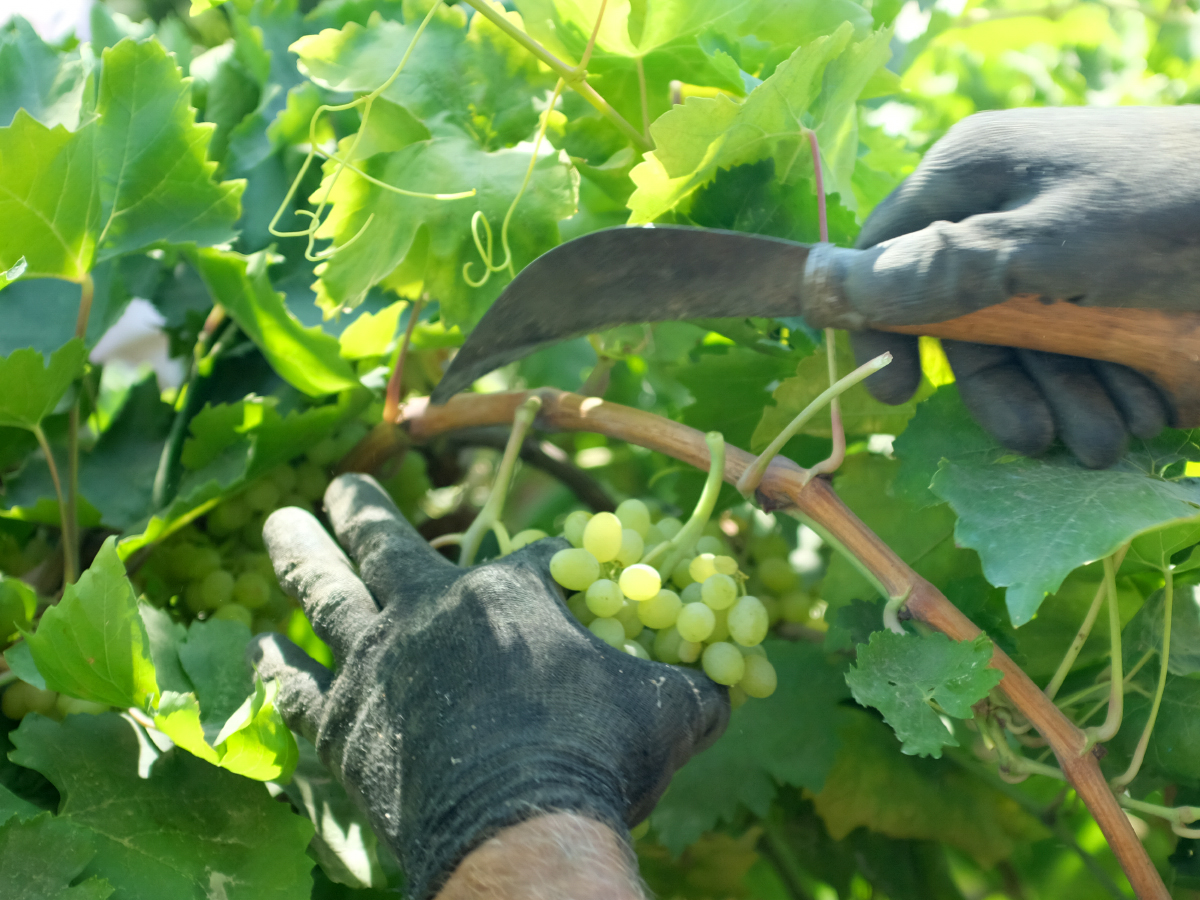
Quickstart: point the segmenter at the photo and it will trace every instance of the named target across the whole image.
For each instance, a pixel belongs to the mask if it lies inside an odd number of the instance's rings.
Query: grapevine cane
[[[545,429],[594,432],[654,450],[701,468],[706,466],[709,452],[701,432],[651,413],[551,389],[537,391],[457,396],[443,406],[431,406],[425,398],[412,401],[402,411],[402,421],[413,439],[420,442],[459,428],[510,423],[518,407],[533,394],[540,397],[543,405],[536,424]],[[907,596],[905,613],[956,640],[972,640],[983,632],[934,587],[911,569],[842,503],[825,479],[803,480],[804,470],[789,460],[777,460],[769,467],[757,492],[767,510],[795,510],[819,524],[853,554],[890,596]],[[1087,737],[998,646],[993,648],[992,666],[1004,673],[1000,688],[1049,743],[1064,774],[1094,816],[1140,900],[1168,900],[1169,893],[1089,749]],[[737,448],[727,447],[724,480],[735,483],[755,457]]]

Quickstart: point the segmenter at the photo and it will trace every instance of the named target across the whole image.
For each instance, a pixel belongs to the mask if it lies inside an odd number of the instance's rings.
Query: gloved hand
[[[847,301],[872,324],[914,324],[947,320],[1024,293],[1086,305],[1182,310],[1200,310],[1200,107],[1165,108],[1042,108],[983,113],[964,119],[933,147],[913,174],[872,212],[859,237],[858,247],[874,249],[847,265],[844,287]],[[1118,460],[1129,434],[1152,437],[1171,420],[1170,403],[1141,375],[1121,366],[1043,353],[944,340],[964,402],[977,420],[1005,446],[1025,454],[1039,454],[1058,436],[1085,466],[1104,467]],[[855,353],[861,362],[890,349],[896,361],[866,382],[873,395],[887,403],[904,403],[920,383],[917,338],[869,331],[854,335]]]
[[[571,617],[549,575],[548,560],[565,542],[545,539],[498,561],[460,570],[426,544],[372,478],[346,474],[333,481],[324,497],[333,529],[358,566],[358,572],[313,516],[294,508],[279,510],[267,520],[263,535],[282,586],[300,599],[317,635],[330,645],[339,667],[332,673],[279,635],[262,635],[250,646],[251,661],[264,678],[281,678],[278,705],[288,725],[314,742],[321,757],[367,813],[374,829],[402,861],[413,900],[432,896],[468,851],[504,827],[549,811],[572,811],[597,819],[627,838],[626,828],[646,818],[677,768],[723,733],[729,709],[727,692],[701,674],[632,657],[600,641]]]

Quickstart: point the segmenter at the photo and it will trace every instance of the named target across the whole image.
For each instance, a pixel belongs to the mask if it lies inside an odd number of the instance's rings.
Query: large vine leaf
[[[1200,449],[1187,432],[1168,432],[1151,442],[1137,442],[1118,464],[1107,470],[1086,470],[1064,450],[1053,450],[1037,460],[1016,456],[995,443],[968,415],[954,386],[945,386],[921,408],[895,445],[908,491],[947,500],[959,518],[955,533],[958,544],[977,550],[990,583],[1007,588],[1006,601],[1013,625],[1022,625],[1034,616],[1047,593],[1055,592],[1072,569],[1115,552],[1126,541],[1157,528],[1200,518],[1200,479],[1163,477],[1167,467],[1180,460],[1200,458]]]
[[[857,153],[857,99],[868,79],[889,57],[890,32],[880,31],[861,42],[853,42],[854,27],[846,22],[835,32],[798,49],[739,104],[727,97],[703,98],[693,97],[661,116],[650,128],[657,147],[630,173],[637,187],[629,202],[631,224],[653,222],[713,177],[718,170],[773,157],[778,178],[785,183],[812,176],[805,129],[815,129],[822,148],[822,164],[828,172],[828,191],[840,193],[843,205],[852,206],[855,196],[850,182]]]
[[[110,882],[128,900],[161,900],[166,897],[223,897],[227,900],[298,900],[310,896],[312,863],[304,851],[313,833],[311,824],[271,798],[265,787],[219,769],[177,749],[156,757],[152,745],[139,739],[135,725],[116,714],[70,717],[60,724],[36,715],[27,717],[14,735],[13,761],[44,774],[63,795],[58,818],[86,830],[97,851],[87,871]]]
[[[82,373],[86,352],[82,341],[74,338],[51,355],[48,365],[44,363],[42,354],[32,349],[20,349],[5,357],[0,357],[0,384],[4,385],[4,390],[0,392],[0,426],[12,426],[28,429],[35,429],[42,420],[53,411],[71,385]]]
[[[764,817],[777,791],[777,782],[820,791],[840,745],[835,728],[842,715],[839,705],[848,695],[841,673],[830,665],[819,648],[771,640],[764,645],[778,672],[779,688],[769,699],[748,703],[734,712],[725,734],[711,748],[698,755],[677,772],[651,818],[660,842],[676,855],[721,820],[732,821],[742,806]]]
[[[60,53],[43,41],[29,22],[20,16],[14,16],[0,34],[0,125],[10,125],[19,108],[46,126],[62,125],[73,130],[79,123],[85,85],[91,66],[83,61],[78,48],[66,53]]]
[[[72,133],[60,124],[49,128],[21,110],[10,126],[0,129],[0,167],[7,173],[0,194],[0,269],[6,269],[23,257],[28,261],[23,277],[57,277],[79,282],[97,262],[155,244],[188,242],[213,245],[233,238],[232,226],[240,214],[241,182],[216,183],[212,177],[216,165],[205,158],[212,126],[195,124],[189,85],[163,46],[154,40],[138,43],[129,38],[103,52],[95,116]]]
[[[117,707],[147,708],[158,700],[159,690],[149,649],[149,639],[138,610],[135,594],[115,549],[116,537],[108,538],[90,568],[81,575],[77,583],[67,586],[62,600],[44,613],[35,632],[25,638],[41,676],[51,690]]]

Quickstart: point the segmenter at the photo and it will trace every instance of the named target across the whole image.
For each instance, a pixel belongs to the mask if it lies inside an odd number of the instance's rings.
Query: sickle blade
[[[676,227],[620,227],[590,233],[552,249],[524,268],[508,286],[472,332],[432,394],[433,403],[442,403],[483,375],[551,343],[620,325],[686,319],[747,316],[782,317],[800,315],[802,278],[809,247],[792,242],[736,232]]]

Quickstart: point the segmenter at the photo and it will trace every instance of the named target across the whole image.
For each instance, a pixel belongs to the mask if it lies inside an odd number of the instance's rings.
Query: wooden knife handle
[[[882,330],[988,344],[1008,346],[1109,361],[1135,369],[1156,383],[1174,405],[1174,426],[1184,428],[1200,427],[1200,312],[1172,312],[1118,308],[1082,307],[1066,302],[1043,303],[1034,296],[1024,295],[958,318],[938,323],[913,326],[889,326]]]

